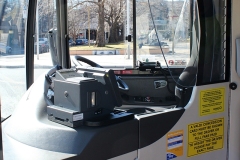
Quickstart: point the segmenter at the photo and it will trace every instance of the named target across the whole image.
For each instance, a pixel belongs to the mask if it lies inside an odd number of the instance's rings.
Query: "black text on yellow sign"
[[[224,134],[224,118],[218,118],[220,119],[215,119],[207,121],[191,124],[188,125],[188,157],[193,156],[204,153],[223,148]]]
[[[200,92],[200,116],[202,116],[211,114],[221,112],[225,111],[224,110],[224,102],[225,88],[218,88],[216,89],[204,90]]]

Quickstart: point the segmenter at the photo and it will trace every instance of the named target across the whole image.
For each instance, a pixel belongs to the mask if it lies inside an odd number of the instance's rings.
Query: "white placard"
[[[81,114],[77,114],[73,115],[73,121],[76,121],[84,119],[83,118],[83,113],[79,113]]]

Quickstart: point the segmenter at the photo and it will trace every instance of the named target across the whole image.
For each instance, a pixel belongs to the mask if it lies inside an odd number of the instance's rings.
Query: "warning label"
[[[196,123],[188,125],[188,157],[193,156],[204,153],[223,148],[224,132],[224,118],[218,118],[220,119],[215,119],[213,120]]]
[[[224,101],[225,89],[223,88],[219,88],[217,89],[205,90],[200,92],[200,116],[202,116],[219,112],[223,112],[224,110]]]

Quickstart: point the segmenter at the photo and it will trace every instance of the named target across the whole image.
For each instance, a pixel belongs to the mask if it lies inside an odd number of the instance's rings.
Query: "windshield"
[[[138,61],[145,62],[160,62],[162,67],[179,67],[184,68],[188,62],[190,57],[190,37],[191,31],[190,0],[181,1],[167,0],[136,0],[136,11],[133,10],[133,2],[128,0],[106,0],[101,3],[96,3],[93,1],[82,0],[84,1],[69,0],[67,4],[67,17],[69,42],[69,52],[71,57],[78,55],[83,56],[105,67],[112,68],[133,68],[138,65]],[[38,60],[42,53],[48,53],[50,50],[48,32],[57,29],[55,2],[43,0],[38,2],[38,19],[36,25],[36,30],[34,51]],[[8,22],[2,22],[11,24],[13,29],[9,32],[9,38],[5,38],[5,31],[1,35],[1,41],[0,45],[2,49],[2,53],[16,52],[16,46],[23,55],[24,51],[24,29],[19,30],[19,26],[23,27],[25,25],[27,9],[26,11],[27,3],[22,4],[19,2],[21,9],[21,22],[7,17]],[[11,6],[18,4],[12,1],[7,4],[5,11],[6,16],[10,14]],[[16,32],[17,27],[19,31],[18,38]],[[15,23],[10,23],[11,20]],[[134,22],[137,25],[133,26]]]
[[[136,0],[136,11],[135,16],[132,7],[132,1],[118,0],[106,0],[102,5],[86,1],[76,2],[78,1],[71,0],[68,4],[68,28],[69,36],[72,41],[69,41],[69,47],[70,55],[80,55],[92,60],[102,66],[113,68],[133,68],[134,64],[138,65],[138,61],[145,62],[154,62],[159,61],[163,67],[172,66],[184,67],[188,63],[190,56],[190,33],[191,29],[190,4],[189,0],[184,1],[146,0]],[[104,10],[104,15],[99,14],[102,7]],[[136,22],[136,30],[134,30],[133,23]],[[136,44],[136,49],[132,46]],[[135,31],[136,37],[133,36]],[[136,58],[133,57],[135,53]]]
[[[132,2],[123,0],[105,0],[100,3],[96,3],[93,1],[88,1],[84,0],[80,2],[73,0],[68,0],[68,28],[69,38],[73,41],[69,41],[69,51],[71,56],[78,55],[83,56],[105,67],[116,68],[132,68],[133,64],[132,53],[132,43],[125,40],[127,35],[130,29],[130,24],[129,20],[132,15]],[[127,12],[131,14],[127,16]],[[126,24],[127,20],[129,24]]]
[[[138,46],[137,51],[137,56],[139,61],[155,61],[153,62],[159,61],[162,66],[176,66],[185,67],[190,57],[190,28],[191,24],[190,9],[190,1],[174,1],[152,0],[147,1],[139,1],[137,7],[138,7],[137,18],[137,42]]]

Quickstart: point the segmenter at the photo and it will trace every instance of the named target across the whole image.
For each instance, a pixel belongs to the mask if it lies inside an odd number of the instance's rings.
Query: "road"
[[[26,81],[25,64],[25,60],[24,55],[23,55],[17,54],[19,55],[8,55],[0,56],[0,93],[2,106],[1,110],[1,114],[2,118],[5,118],[11,114],[26,90]],[[50,53],[42,54],[38,57],[35,54],[34,61],[34,79],[35,79],[45,72],[50,68],[51,68],[52,64],[50,56]]]
[[[26,86],[25,79],[26,81],[25,74],[25,69],[23,68],[1,68],[0,71],[0,93],[2,101],[2,106],[1,110],[2,118],[5,118],[11,114],[26,90]],[[35,76],[34,77],[35,79],[48,70],[49,69],[35,69],[34,72]]]

